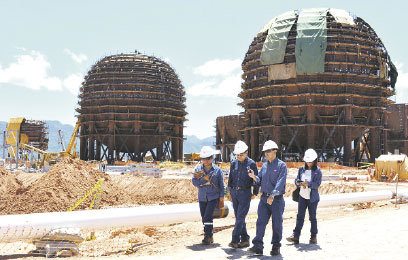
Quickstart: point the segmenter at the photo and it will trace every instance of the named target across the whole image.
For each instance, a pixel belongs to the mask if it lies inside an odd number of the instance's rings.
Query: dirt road
[[[333,209],[321,209],[322,218],[319,222],[318,245],[308,245],[310,224],[306,221],[300,243],[301,244],[294,246],[284,240],[281,250],[281,256],[271,257],[269,253],[271,249],[269,242],[271,238],[271,225],[268,225],[264,241],[265,243],[264,256],[254,256],[241,249],[231,249],[227,247],[232,229],[227,229],[215,234],[215,244],[210,246],[203,246],[199,244],[201,236],[179,237],[169,245],[156,244],[156,254],[148,256],[143,254],[143,249],[130,258],[134,259],[139,254],[139,259],[251,259],[255,258],[260,259],[394,259],[405,259],[408,251],[408,225],[406,221],[408,217],[408,205],[401,205],[400,209],[395,209],[393,205],[389,204],[381,207],[348,212],[342,207],[336,208],[339,212],[338,217],[333,216]],[[295,215],[291,212],[284,221],[284,237],[290,235],[295,223]],[[252,237],[255,233],[254,225],[257,216],[250,216],[249,223],[249,231]]]
[[[227,246],[230,241],[234,217],[215,220],[215,226],[222,229],[214,234],[215,244],[208,246],[204,246],[200,244],[202,237],[202,226],[200,222],[191,222],[168,226],[148,227],[144,230],[138,229],[125,231],[123,239],[127,240],[129,234],[148,234],[154,243],[147,243],[136,250],[133,254],[127,256],[118,251],[119,240],[115,240],[116,246],[115,252],[105,253],[96,257],[100,259],[230,259],[367,259],[405,259],[408,251],[408,226],[407,222],[408,216],[408,205],[400,205],[399,210],[388,202],[376,202],[374,207],[350,211],[348,207],[342,207],[319,209],[318,214],[318,224],[319,232],[317,245],[309,245],[308,242],[310,225],[307,219],[305,223],[299,245],[294,246],[284,240],[282,241],[281,256],[271,257],[269,253],[271,249],[270,241],[271,237],[271,224],[268,225],[264,241],[265,243],[264,256],[254,256],[241,249],[232,249]],[[284,237],[289,236],[295,224],[296,212],[286,212],[284,216]],[[3,255],[0,259],[44,259],[41,257],[33,257],[27,254],[15,254]],[[247,220],[251,240],[255,234],[256,215],[250,215]],[[95,257],[72,257],[71,259],[95,259]],[[86,255],[86,248],[82,247],[82,253]],[[101,238],[101,243],[105,244],[105,250],[107,245]]]
[[[265,243],[264,256],[254,257],[260,259],[394,259],[407,259],[408,245],[407,239],[408,235],[408,205],[402,205],[399,209],[395,209],[393,204],[378,208],[368,209],[345,213],[343,208],[338,208],[340,217],[334,218],[328,215],[318,222],[319,232],[317,245],[308,245],[310,224],[306,221],[299,245],[294,246],[284,240],[281,250],[281,256],[271,257],[269,253],[271,249],[270,241],[271,237],[271,224],[268,225],[264,241]],[[230,241],[231,228],[215,234],[215,244],[211,246],[203,246],[198,244],[201,237],[197,236],[191,237],[190,243],[183,242],[178,239],[179,242],[153,256],[142,255],[141,258],[147,259],[249,259],[255,258],[244,250],[227,248],[227,245]],[[290,235],[295,223],[295,218],[294,214],[284,221],[284,237]],[[254,223],[256,218],[251,215],[249,233],[253,237],[255,233]]]

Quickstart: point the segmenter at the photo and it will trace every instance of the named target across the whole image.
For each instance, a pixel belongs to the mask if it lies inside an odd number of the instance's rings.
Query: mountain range
[[[72,125],[62,123],[56,120],[46,120],[45,122],[48,127],[48,138],[49,136],[48,152],[58,152],[62,150],[62,146],[59,143],[58,129],[62,131],[63,138],[65,145],[68,145],[71,135],[74,129]],[[194,152],[199,153],[201,149],[201,147],[206,145],[211,146],[215,146],[215,138],[214,136],[201,139],[193,135],[185,135],[184,138],[183,153],[190,153]],[[6,131],[7,122],[0,121],[0,138],[1,136],[0,145],[4,144],[3,143],[3,131]],[[79,150],[79,141],[77,141],[77,150]],[[0,151],[0,157],[2,154]]]

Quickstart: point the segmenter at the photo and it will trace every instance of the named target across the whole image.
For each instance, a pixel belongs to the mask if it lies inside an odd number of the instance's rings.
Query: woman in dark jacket
[[[299,168],[298,174],[295,181],[296,186],[300,188],[296,226],[293,232],[292,236],[288,237],[287,240],[295,244],[299,244],[299,239],[304,222],[305,214],[307,208],[309,212],[309,217],[311,224],[311,235],[309,243],[313,244],[317,244],[317,233],[318,233],[316,216],[317,206],[320,199],[318,189],[321,183],[322,178],[322,174],[320,169],[317,165],[317,155],[316,151],[312,149],[308,149],[305,153],[304,159],[305,165]]]

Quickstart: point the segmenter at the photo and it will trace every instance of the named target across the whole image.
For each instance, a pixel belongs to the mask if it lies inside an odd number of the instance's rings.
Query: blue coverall
[[[283,215],[285,204],[283,196],[285,191],[287,172],[287,167],[285,163],[276,157],[272,162],[268,162],[264,163],[257,177],[257,182],[261,187],[262,195],[258,207],[258,218],[256,224],[256,235],[252,242],[255,247],[263,251],[263,239],[265,232],[266,225],[267,225],[271,216],[272,216],[272,224],[273,234],[271,244],[272,242],[272,249],[281,247],[282,231]],[[267,200],[270,195],[275,196],[272,205],[267,204]]]
[[[247,232],[246,226],[245,219],[248,213],[250,207],[251,197],[252,196],[251,187],[256,184],[253,179],[249,177],[248,172],[248,167],[253,170],[255,175],[258,175],[258,171],[256,163],[248,157],[242,162],[237,159],[233,160],[230,165],[230,170],[228,182],[228,189],[230,193],[234,210],[235,218],[236,218],[233,232],[232,233],[232,241],[230,241],[234,243],[245,242],[249,242],[249,236]],[[257,195],[259,187],[255,186],[254,189],[254,195]]]
[[[192,182],[194,186],[198,187],[198,197],[200,209],[202,220],[204,227],[204,234],[209,236],[213,236],[213,214],[215,210],[219,203],[219,199],[224,196],[225,192],[224,187],[224,182],[222,170],[218,167],[213,164],[212,163],[212,167],[207,171],[203,165],[198,166],[197,170],[204,170],[205,174],[210,176],[209,182],[205,180],[204,177],[196,178],[193,175]]]
[[[306,210],[308,207],[309,215],[309,219],[311,223],[311,237],[316,237],[318,232],[317,225],[317,220],[316,216],[317,206],[320,199],[319,192],[318,194],[318,189],[320,185],[322,180],[322,175],[321,170],[318,166],[316,169],[311,171],[311,180],[312,181],[308,182],[308,186],[311,190],[310,195],[310,199],[305,199],[300,194],[298,204],[298,211],[295,230],[294,228],[293,232],[293,236],[299,238],[304,222]],[[299,168],[297,178],[295,179],[295,183],[298,187],[297,182],[300,181],[302,176],[306,170],[304,166]]]

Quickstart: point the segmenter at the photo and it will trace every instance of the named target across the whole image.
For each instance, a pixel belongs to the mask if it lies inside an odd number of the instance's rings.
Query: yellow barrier
[[[91,202],[89,209],[92,209],[94,205],[97,198],[100,199],[101,194],[102,190],[102,186],[101,186],[104,180],[105,179],[101,179],[94,185],[95,186],[91,189],[80,199],[72,206],[67,210],[68,212],[72,211],[76,208],[88,197],[95,192],[93,199]]]
[[[365,169],[369,167],[374,165],[374,163],[361,162],[357,162],[357,168],[360,169]]]

